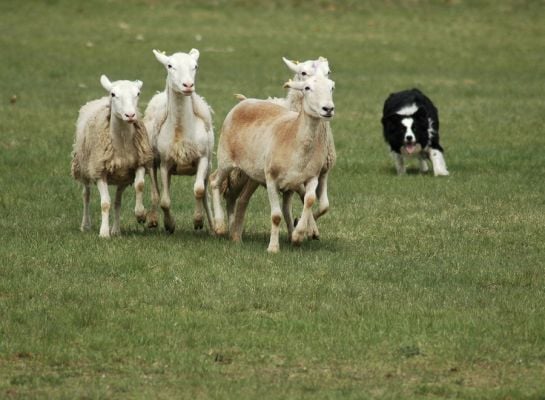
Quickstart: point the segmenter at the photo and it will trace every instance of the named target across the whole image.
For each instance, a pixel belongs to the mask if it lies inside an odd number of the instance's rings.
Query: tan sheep
[[[238,225],[242,230],[245,212],[249,201],[258,186],[254,183],[248,182],[248,176],[239,169],[233,169],[223,184],[221,190],[226,203],[228,223],[228,229],[233,240],[240,240],[242,232],[235,232],[232,227],[235,219],[239,221]],[[320,57],[316,60],[310,60],[303,62],[294,62],[283,57],[284,64],[294,73],[293,81],[299,82],[318,74],[328,77],[330,73],[329,63],[326,58]],[[321,174],[322,178],[317,191],[325,193],[324,206],[327,199],[327,180],[328,174],[335,164],[336,160],[336,152],[330,124],[326,122],[328,157]],[[296,112],[302,111],[303,95],[300,90],[289,89],[286,98],[267,98],[268,101]],[[290,239],[297,220],[293,220],[291,213],[291,201],[293,192],[283,192],[283,203],[282,210]],[[307,235],[314,239],[319,239],[319,232],[315,221],[327,211],[327,207],[324,207],[309,219]],[[297,191],[302,201],[305,193],[303,186]],[[240,101],[246,100],[246,96],[236,93],[235,98]],[[224,234],[220,230],[218,234]],[[215,172],[211,177],[215,177]]]
[[[304,92],[302,110],[298,113],[265,100],[247,99],[236,105],[228,114],[223,124],[218,149],[218,169],[211,181],[214,202],[215,226],[218,232],[225,230],[220,190],[225,180],[233,169],[238,168],[249,177],[252,187],[262,183],[266,185],[271,207],[271,233],[268,252],[279,252],[279,226],[282,216],[277,192],[298,191],[303,184],[305,189],[304,206],[300,221],[292,232],[291,239],[294,244],[300,244],[307,233],[309,221],[312,216],[312,206],[318,196],[320,213],[328,209],[326,190],[316,192],[319,184],[325,189],[322,173],[328,157],[328,140],[326,123],[334,116],[334,107],[332,97],[334,82],[320,74],[301,82],[289,82],[284,86]],[[241,232],[240,221],[235,218],[233,225],[233,232]]]

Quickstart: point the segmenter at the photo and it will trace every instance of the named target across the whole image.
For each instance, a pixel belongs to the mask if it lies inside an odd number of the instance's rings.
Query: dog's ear
[[[413,118],[420,119],[426,119],[427,117],[427,113],[424,107],[420,106],[419,106],[417,110],[413,116]]]
[[[402,118],[404,117],[396,113],[391,113],[393,114],[386,115],[382,117],[381,121],[383,126],[389,125],[391,126],[400,125]]]

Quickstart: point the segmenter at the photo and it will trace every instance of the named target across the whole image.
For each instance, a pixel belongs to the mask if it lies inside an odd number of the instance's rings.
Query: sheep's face
[[[110,93],[110,106],[112,115],[128,123],[134,123],[137,119],[137,106],[141,88],[143,83],[139,80],[135,81],[122,80],[111,82],[105,75],[101,75],[101,84]]]
[[[320,74],[326,77],[331,73],[328,61],[326,58],[320,57],[316,60],[310,60],[302,62],[294,62],[287,59],[283,57],[283,60],[287,67],[295,74],[293,79],[296,81],[302,81],[307,79],[317,74]]]
[[[304,99],[303,104],[303,108],[306,113],[311,116],[327,120],[331,119],[334,115],[333,91],[335,86],[335,82],[319,74],[304,81],[300,82],[291,81],[285,84],[286,87],[302,91]]]
[[[197,49],[192,49],[188,54],[184,53],[175,53],[169,56],[154,50],[153,51],[156,57],[165,67],[167,71],[167,85],[175,92],[189,97],[195,90],[195,84],[196,74],[198,67],[198,61],[200,53]]]

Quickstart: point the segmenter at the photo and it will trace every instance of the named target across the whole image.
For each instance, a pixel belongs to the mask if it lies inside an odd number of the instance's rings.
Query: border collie
[[[398,175],[404,174],[406,169],[404,161],[407,157],[418,155],[420,162],[420,172],[428,172],[427,158],[431,160],[435,176],[445,176],[449,175],[443,155],[443,149],[439,143],[439,122],[437,109],[429,98],[417,89],[412,89],[390,94],[384,104],[382,122],[384,139],[389,144]]]

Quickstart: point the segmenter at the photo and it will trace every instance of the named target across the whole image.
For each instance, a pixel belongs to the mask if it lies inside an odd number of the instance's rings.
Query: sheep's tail
[[[236,98],[239,102],[242,101],[246,100],[248,98],[245,95],[241,94],[234,94],[235,100]]]

